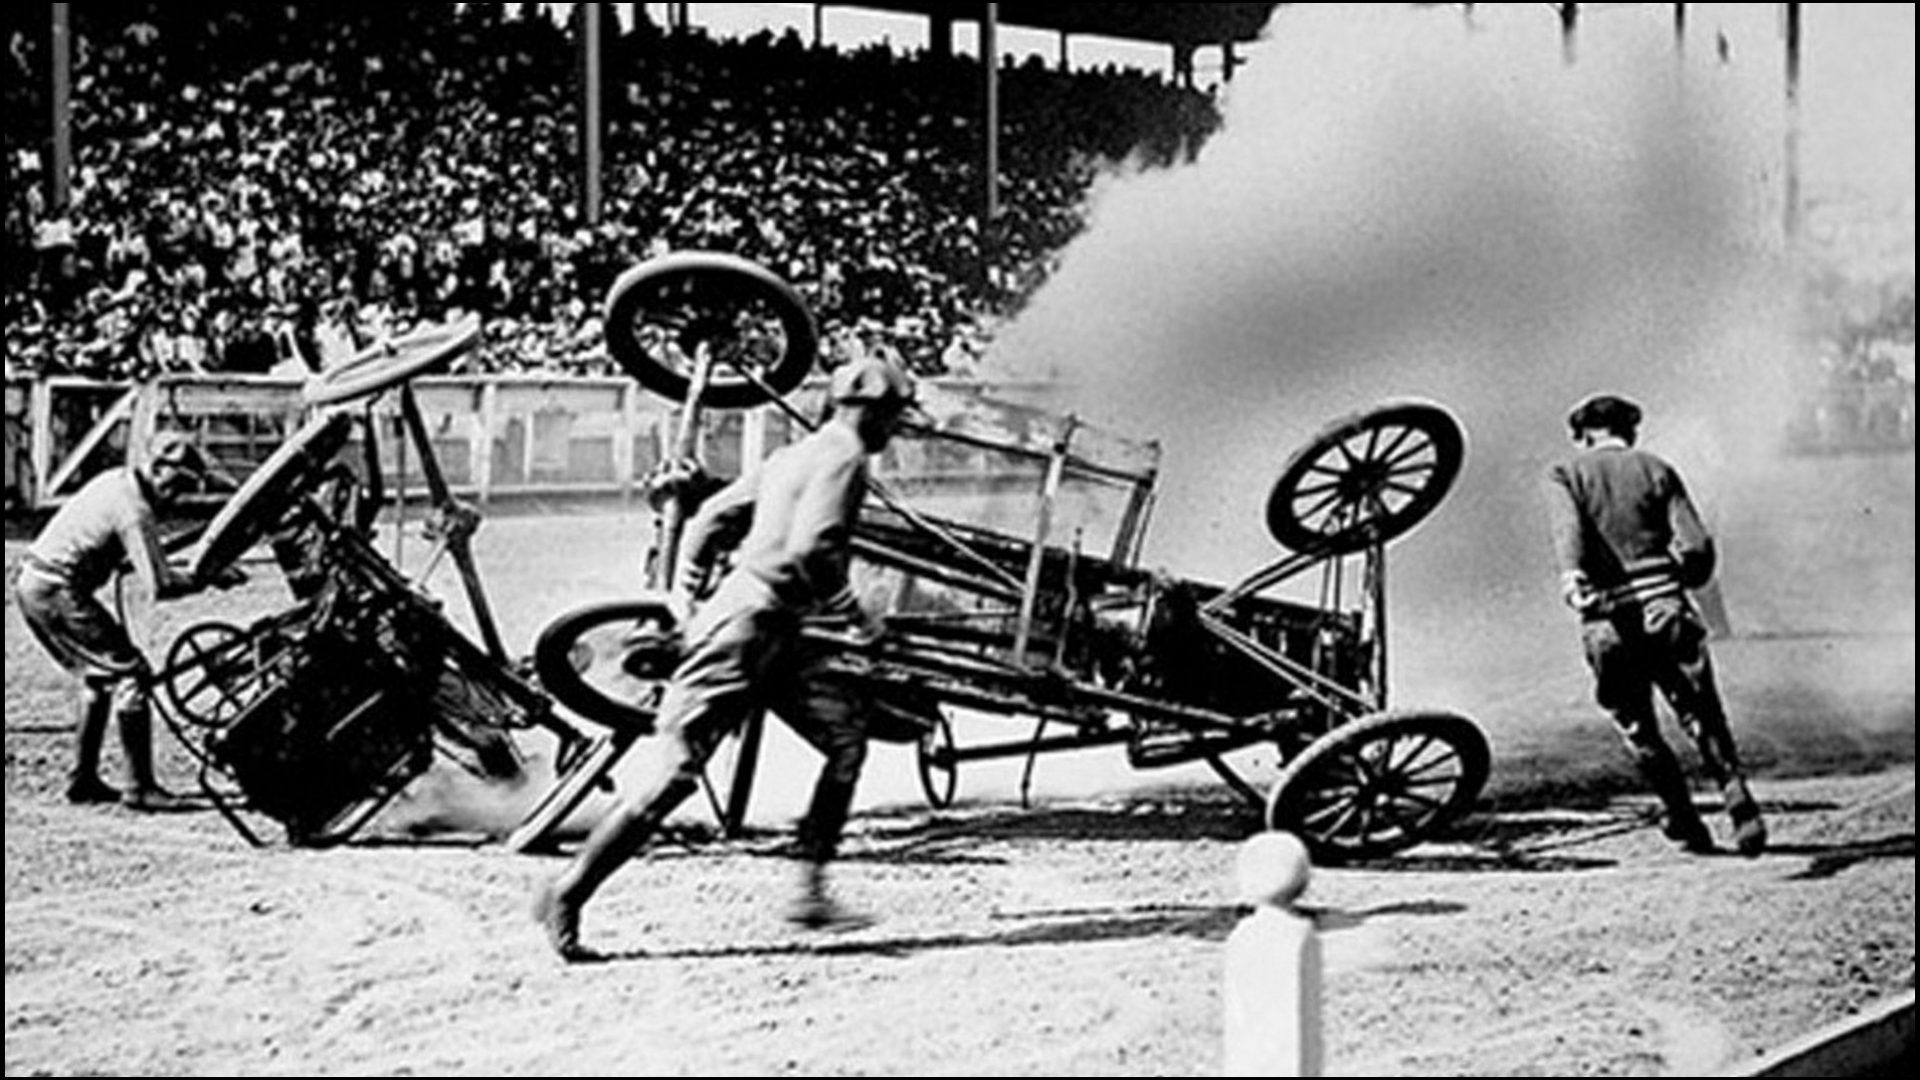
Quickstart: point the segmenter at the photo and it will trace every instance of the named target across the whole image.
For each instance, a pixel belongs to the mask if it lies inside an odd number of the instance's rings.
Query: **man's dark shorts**
[[[124,627],[94,596],[76,593],[65,582],[29,567],[22,567],[15,584],[16,601],[25,622],[36,639],[62,667],[90,683],[103,684],[141,675],[148,669],[145,658],[131,642]]]

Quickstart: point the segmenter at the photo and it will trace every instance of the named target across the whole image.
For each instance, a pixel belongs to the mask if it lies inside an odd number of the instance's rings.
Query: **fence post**
[[[496,377],[482,377],[478,406],[477,433],[470,451],[472,470],[471,478],[476,488],[476,501],[483,506],[490,500],[493,486],[492,449],[494,444],[497,415],[498,381]]]
[[[617,429],[613,448],[614,464],[622,505],[630,505],[635,491],[635,476],[638,433],[638,383],[626,382],[620,389],[620,403],[621,423]]]
[[[52,380],[44,376],[38,376],[31,383],[29,409],[30,424],[29,441],[29,458],[32,471],[31,484],[32,506],[39,507],[45,505],[48,495],[47,485],[53,465],[52,424]]]
[[[1255,909],[1233,932],[1226,943],[1224,1002],[1225,1077],[1320,1077],[1323,1054],[1321,994],[1322,962],[1317,932],[1311,919],[1292,907],[1309,882],[1310,866],[1304,843],[1290,833],[1271,831],[1251,837],[1241,848],[1235,865],[1239,897]]]

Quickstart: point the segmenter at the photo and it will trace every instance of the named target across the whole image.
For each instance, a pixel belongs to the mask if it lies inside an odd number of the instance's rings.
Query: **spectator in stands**
[[[547,323],[574,297],[596,308],[613,277],[652,250],[717,247],[771,265],[801,288],[824,326],[920,319],[897,349],[920,371],[934,371],[953,327],[983,313],[1008,314],[1044,279],[1051,254],[1080,228],[1079,206],[1100,163],[1135,155],[1151,164],[1181,161],[1218,121],[1207,99],[1137,72],[1061,73],[1033,63],[1006,70],[1005,203],[991,246],[995,277],[983,273],[988,244],[975,208],[978,176],[971,65],[965,59],[810,47],[794,34],[727,43],[696,34],[667,37],[644,25],[612,42],[610,78],[625,85],[610,113],[605,224],[583,228],[566,144],[574,125],[572,43],[547,20],[501,19],[483,5],[438,9],[232,5],[215,9],[142,4],[74,10],[76,36],[93,58],[83,74],[74,204],[67,222],[74,258],[50,257],[30,282],[9,259],[9,290],[27,289],[64,331],[84,332],[77,303],[95,283],[119,293],[133,268],[144,268],[142,307],[168,302],[217,353],[209,320],[241,292],[282,304],[382,301],[404,322],[442,317],[447,304]],[[48,214],[23,154],[8,155],[8,238],[12,250],[31,247]],[[43,116],[44,70],[5,89],[12,115]],[[9,125],[7,150],[36,145],[39,132]]]

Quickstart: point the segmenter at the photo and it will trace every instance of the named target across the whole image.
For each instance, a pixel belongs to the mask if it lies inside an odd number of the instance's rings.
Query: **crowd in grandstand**
[[[74,5],[71,203],[58,209],[47,202],[48,83],[45,8],[14,8],[6,17],[6,354],[9,371],[68,371],[115,376],[198,370],[260,371],[305,363],[386,330],[461,309],[485,315],[488,343],[469,363],[482,369],[606,370],[598,314],[607,286],[625,267],[663,250],[722,249],[765,263],[804,292],[835,350],[892,349],[923,373],[960,365],[985,326],[1019,306],[1081,223],[1081,200],[1098,169],[1121,159],[1163,166],[1189,156],[1219,122],[1209,98],[1136,71],[1059,72],[1036,62],[1005,70],[1002,216],[982,224],[978,63],[970,58],[811,46],[794,34],[719,41],[699,32],[667,35],[643,20],[608,39],[605,214],[593,225],[579,211],[577,49],[567,30],[527,5],[144,5]]]

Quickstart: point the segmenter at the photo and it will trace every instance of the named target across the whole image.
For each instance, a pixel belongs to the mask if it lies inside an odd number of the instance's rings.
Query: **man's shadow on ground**
[[[1139,904],[1099,908],[1035,910],[997,914],[992,919],[1010,924],[1004,929],[967,933],[878,937],[867,933],[873,922],[852,923],[841,932],[819,932],[789,940],[667,950],[625,950],[591,954],[576,963],[618,963],[654,960],[757,958],[776,956],[905,956],[939,950],[1063,945],[1175,937],[1221,944],[1252,909],[1242,905],[1173,905]],[[1468,906],[1450,901],[1420,900],[1391,903],[1360,910],[1302,907],[1322,932],[1347,931],[1381,917],[1449,917],[1467,913]]]

